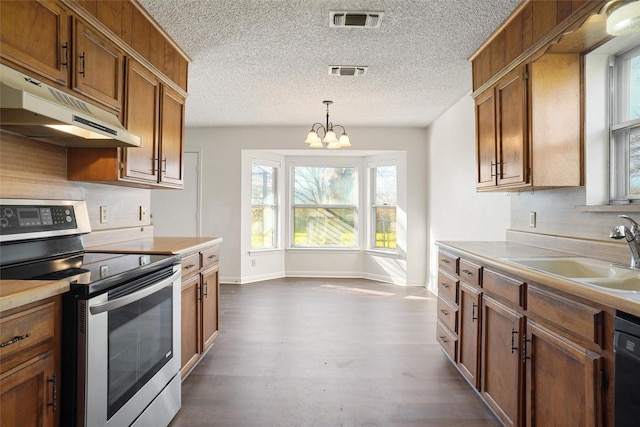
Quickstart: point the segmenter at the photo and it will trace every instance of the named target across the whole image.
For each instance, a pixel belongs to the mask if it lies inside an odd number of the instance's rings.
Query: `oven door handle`
[[[160,290],[173,284],[173,282],[179,279],[181,273],[178,269],[172,276],[152,285],[130,294],[124,296],[120,298],[102,303],[96,304],[89,307],[91,315],[94,315],[113,310],[142,299]]]

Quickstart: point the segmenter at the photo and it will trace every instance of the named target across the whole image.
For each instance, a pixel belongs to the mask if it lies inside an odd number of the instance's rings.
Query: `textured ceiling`
[[[522,0],[187,0],[138,0],[190,57],[186,126],[307,125],[324,119],[324,99],[332,99],[331,121],[344,125],[427,126],[471,89],[471,66],[467,59]],[[329,28],[329,14],[332,10],[355,11],[384,11],[381,27],[377,29],[347,28]],[[358,77],[332,76],[327,73],[330,65],[368,66],[367,75]]]

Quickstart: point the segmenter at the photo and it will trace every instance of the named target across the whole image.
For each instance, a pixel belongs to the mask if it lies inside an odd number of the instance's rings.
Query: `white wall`
[[[475,189],[476,154],[475,149],[474,100],[468,95],[462,98],[429,127],[428,177],[429,259],[429,288],[433,290],[437,289],[437,252],[436,241],[457,240],[471,240],[476,241],[505,239],[505,230],[510,226],[510,200],[506,193],[478,193]]]
[[[281,150],[291,154],[290,150],[302,150],[302,154],[307,155],[310,151],[303,142],[308,131],[307,127],[218,127],[214,128],[187,128],[185,132],[186,149],[202,152],[202,236],[220,236],[225,240],[222,245],[220,266],[221,282],[230,283],[242,283],[247,264],[245,259],[248,255],[242,246],[242,155],[243,150]],[[406,258],[401,262],[385,259],[378,262],[371,256],[371,266],[389,263],[390,268],[402,268],[408,285],[424,285],[427,280],[427,170],[427,130],[420,128],[348,128],[353,147],[348,150],[387,150],[406,151],[407,163],[407,193],[406,225],[408,232],[406,247]],[[298,252],[286,255],[286,270],[300,274],[307,272],[311,275],[337,265],[325,260],[312,265],[307,257],[303,257]],[[362,258],[367,255],[358,254],[340,258],[341,262],[347,260],[349,265],[339,265],[341,272],[352,271],[362,272],[368,265]],[[274,259],[275,269],[257,273],[268,277],[274,271],[283,269],[279,259]],[[154,215],[154,221],[162,220]],[[371,271],[375,277],[378,272]],[[257,264],[263,262],[257,258]]]

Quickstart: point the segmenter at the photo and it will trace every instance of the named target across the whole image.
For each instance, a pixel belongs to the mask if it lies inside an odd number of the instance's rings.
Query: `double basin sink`
[[[634,299],[640,296],[640,270],[612,264],[606,261],[583,257],[514,257],[512,258],[502,258],[503,261],[567,279],[582,284],[610,292],[626,294]]]

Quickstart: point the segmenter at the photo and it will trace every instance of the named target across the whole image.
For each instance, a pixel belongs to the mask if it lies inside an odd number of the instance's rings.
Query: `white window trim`
[[[383,254],[397,257],[398,252],[397,241],[396,242],[396,249],[386,248],[381,248],[375,247],[375,228],[376,226],[373,211],[377,206],[386,206],[384,205],[374,205],[376,185],[375,171],[378,167],[391,166],[396,166],[396,191],[398,191],[398,179],[397,175],[399,168],[396,159],[384,159],[386,160],[372,161],[367,162],[367,204],[368,206],[367,221],[369,231],[367,234],[367,247],[365,251],[368,253]],[[395,207],[397,213],[398,207],[398,202],[396,201]]]

